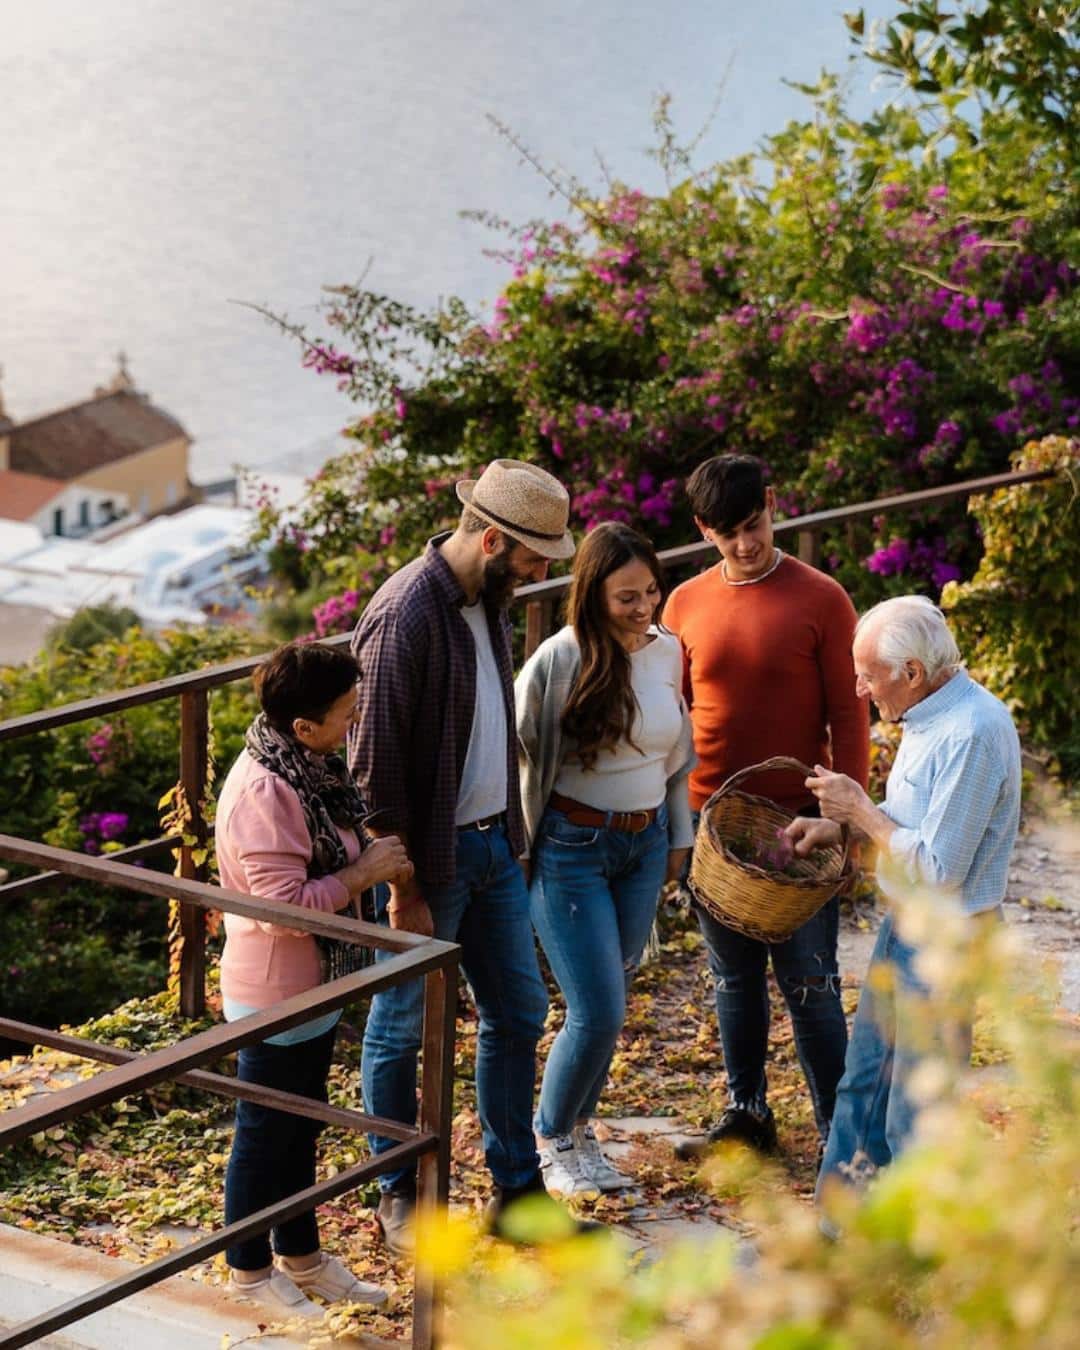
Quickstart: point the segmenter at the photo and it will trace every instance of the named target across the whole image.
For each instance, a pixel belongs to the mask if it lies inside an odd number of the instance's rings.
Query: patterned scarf
[[[262,712],[251,724],[245,736],[245,748],[254,759],[288,784],[297,794],[312,843],[312,856],[307,875],[315,879],[341,870],[349,863],[346,848],[336,827],[355,830],[362,849],[366,843],[363,826],[370,812],[341,755],[316,753],[274,728]],[[357,945],[315,936],[323,956],[324,979],[334,978],[371,964],[372,952]],[[353,899],[338,915],[358,917],[374,923],[375,914],[373,893],[364,891],[359,909]]]

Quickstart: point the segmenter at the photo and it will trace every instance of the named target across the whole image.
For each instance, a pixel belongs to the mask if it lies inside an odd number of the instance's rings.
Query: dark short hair
[[[696,468],[686,482],[685,490],[693,515],[710,528],[723,532],[729,531],[765,506],[766,488],[763,466],[755,456],[740,454],[724,454],[707,460]]]
[[[358,663],[349,652],[309,642],[291,642],[276,649],[254,672],[254,685],[262,709],[271,725],[282,734],[292,734],[293,720],[302,718],[321,723],[333,705],[356,685],[359,675]]]

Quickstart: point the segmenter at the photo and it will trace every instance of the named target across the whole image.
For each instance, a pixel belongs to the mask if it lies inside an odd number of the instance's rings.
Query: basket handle
[[[775,756],[756,764],[747,766],[731,775],[723,783],[710,800],[718,800],[744,780],[757,773],[783,769],[800,771],[804,778],[812,775],[813,770],[801,761],[793,757],[785,756]],[[848,826],[845,824],[841,826],[841,844],[842,852],[840,874],[843,878],[848,867],[851,840]]]
[[[718,798],[724,795],[748,777],[758,773],[782,769],[799,771],[804,778],[810,776],[814,770],[796,758],[785,756],[776,756],[759,763],[745,767],[729,776],[715,793]]]

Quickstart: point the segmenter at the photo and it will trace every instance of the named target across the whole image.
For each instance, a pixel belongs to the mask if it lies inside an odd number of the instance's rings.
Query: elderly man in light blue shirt
[[[822,820],[797,819],[787,828],[798,854],[837,840],[842,824],[857,838],[868,839],[879,851],[879,886],[886,899],[895,902],[918,887],[930,888],[971,916],[999,916],[1006,889],[1009,860],[1019,826],[1021,777],[1019,740],[1007,707],[962,671],[958,648],[940,610],[923,596],[903,596],[882,602],[864,615],[856,628],[853,655],[859,693],[870,695],[882,718],[903,723],[902,741],[888,779],[884,805],[879,809],[853,779],[818,766],[806,783],[821,804]],[[819,1198],[828,1179],[861,1180],[892,1160],[909,1142],[917,1114],[905,1086],[928,1049],[897,1015],[895,992],[918,998],[926,993],[914,970],[916,950],[897,935],[891,913],[883,919],[856,1015],[818,1184]],[[963,1055],[970,1053],[970,1020],[962,1030]],[[876,978],[875,966],[890,966],[892,979]]]

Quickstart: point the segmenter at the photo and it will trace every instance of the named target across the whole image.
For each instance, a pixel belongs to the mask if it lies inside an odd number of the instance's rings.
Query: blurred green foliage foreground
[[[1074,1347],[1080,1327],[1080,1248],[1077,1241],[1080,1147],[1076,1031],[1055,1017],[1046,974],[1025,970],[1015,932],[1002,925],[972,946],[969,931],[938,900],[914,897],[902,915],[902,932],[925,947],[921,971],[934,992],[924,1014],[940,1020],[977,990],[982,1026],[1005,1058],[1005,1067],[955,1089],[945,1065],[928,1061],[920,1088],[924,1102],[918,1146],[879,1176],[861,1200],[850,1194],[834,1197],[829,1213],[843,1233],[835,1242],[821,1235],[817,1212],[794,1196],[778,1174],[740,1150],[716,1157],[706,1168],[706,1183],[720,1195],[740,1194],[748,1238],[721,1235],[709,1246],[677,1246],[639,1269],[618,1236],[581,1238],[521,1252],[474,1242],[471,1226],[452,1217],[423,1244],[448,1280],[447,1346],[455,1350],[548,1350],[605,1350],[622,1345],[674,1350],[705,1346],[717,1350],[835,1350],[910,1346],[991,1350]]]

